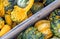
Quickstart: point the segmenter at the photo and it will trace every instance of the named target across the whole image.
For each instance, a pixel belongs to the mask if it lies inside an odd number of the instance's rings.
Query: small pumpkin
[[[35,13],[42,9],[44,7],[43,3],[37,2],[35,2],[32,7],[31,9],[32,13]]]
[[[0,16],[0,28],[1,30],[4,26],[4,21]]]
[[[18,38],[16,39],[44,39],[44,38],[43,34],[36,29],[37,28],[32,27],[28,28],[25,32],[19,34]]]
[[[7,14],[5,14],[5,20],[8,25],[12,25],[12,23],[11,16]]]
[[[35,25],[35,26],[38,30],[38,31],[42,32],[45,36],[45,39],[47,39],[51,37],[52,35],[52,33],[50,29],[50,21],[46,20],[42,20],[38,21]]]
[[[1,29],[0,33],[0,37],[7,33],[7,32],[11,30],[11,27],[8,25],[3,25],[5,26]]]

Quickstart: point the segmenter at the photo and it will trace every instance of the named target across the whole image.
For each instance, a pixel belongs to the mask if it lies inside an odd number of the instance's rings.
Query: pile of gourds
[[[46,19],[39,20],[38,22],[37,22],[32,26],[23,31],[18,35],[17,39],[60,39],[60,9],[58,9],[60,8],[56,9],[53,11],[51,13],[47,18],[46,16]],[[44,2],[41,2],[41,0],[35,0],[35,1],[32,8],[31,7],[31,12],[32,10],[33,14],[40,10],[44,7],[48,5],[54,1],[55,0],[44,0]]]
[[[14,27],[28,18],[40,10],[54,1],[55,0],[0,0],[0,31],[1,29],[0,33],[0,37],[7,33],[9,31]],[[54,10],[48,18],[48,20],[44,20],[46,19],[38,21],[34,26],[30,27],[22,32],[21,32],[17,38],[18,39],[59,39],[60,37],[60,9],[55,9],[57,10]]]

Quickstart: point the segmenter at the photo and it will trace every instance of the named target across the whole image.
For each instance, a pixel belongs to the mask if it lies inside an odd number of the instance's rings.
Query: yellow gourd
[[[8,25],[12,25],[12,23],[11,16],[7,14],[5,14],[5,20]]]
[[[50,29],[50,21],[46,20],[40,20],[42,21],[38,21],[35,25],[35,26],[38,30],[38,31],[42,32],[45,36],[45,39],[47,39],[51,37],[52,35],[52,33]]]
[[[7,32],[11,30],[11,27],[9,25],[5,25],[1,30],[0,33],[0,37],[7,33]]]
[[[11,19],[16,22],[18,22],[18,23],[23,21],[23,20],[27,19],[27,13],[30,9],[32,6],[34,2],[34,0],[29,0],[29,3],[26,8],[21,8],[18,6],[14,6],[14,9],[11,13]]]

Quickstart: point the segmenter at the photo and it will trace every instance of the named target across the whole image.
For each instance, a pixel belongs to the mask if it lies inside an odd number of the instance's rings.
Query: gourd
[[[3,3],[0,3],[0,17],[3,17],[5,13],[4,7]]]
[[[60,9],[58,9],[54,10],[51,14],[49,20],[50,18],[51,24],[50,22],[51,26],[51,29],[55,36],[56,36],[60,37],[60,30],[59,32],[60,28]]]
[[[49,20],[53,20],[60,19],[60,9],[58,9],[54,10],[51,14],[50,13]]]
[[[32,7],[31,9],[32,13],[35,13],[42,9],[44,7],[43,3],[37,2],[35,2]]]
[[[44,39],[44,38],[43,34],[36,29],[37,28],[31,27],[29,28],[24,32],[23,31],[23,35],[22,33],[20,34],[19,35],[17,39]]]
[[[51,23],[51,29],[54,35],[60,37],[60,19],[56,19],[58,20],[52,20]]]
[[[10,25],[11,27],[12,23],[11,16],[7,14],[5,14],[5,18],[6,24]]]
[[[27,13],[30,9],[32,6],[34,2],[34,0],[29,0],[30,3],[24,8],[22,8],[18,6],[14,6],[14,8],[12,12],[11,13],[11,17],[12,21],[19,23],[25,20],[26,18],[27,20]]]
[[[38,30],[38,31],[42,32],[45,36],[45,39],[47,39],[51,37],[52,35],[52,33],[50,29],[50,21],[46,20],[42,20],[38,21],[35,25],[35,26]]]
[[[11,30],[11,27],[8,25],[3,25],[5,26],[1,29],[0,33],[0,37],[7,33],[7,32]]]
[[[0,28],[1,30],[4,26],[4,21],[0,16]]]

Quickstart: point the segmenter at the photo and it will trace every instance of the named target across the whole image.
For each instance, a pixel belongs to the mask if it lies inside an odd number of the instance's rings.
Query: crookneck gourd
[[[35,25],[35,26],[38,30],[38,31],[42,32],[45,36],[45,39],[47,39],[51,37],[52,35],[52,33],[50,29],[50,21],[46,20],[42,20],[38,21]]]
[[[24,8],[22,8],[18,6],[14,6],[14,8],[12,12],[11,13],[11,18],[13,21],[18,23],[23,21],[23,20],[27,19],[27,13],[30,9],[32,6],[34,2],[34,0],[29,0],[29,4]]]
[[[36,29],[37,28],[32,27],[28,28],[25,32],[22,33],[21,32],[17,39],[44,39],[44,38],[43,34]]]

